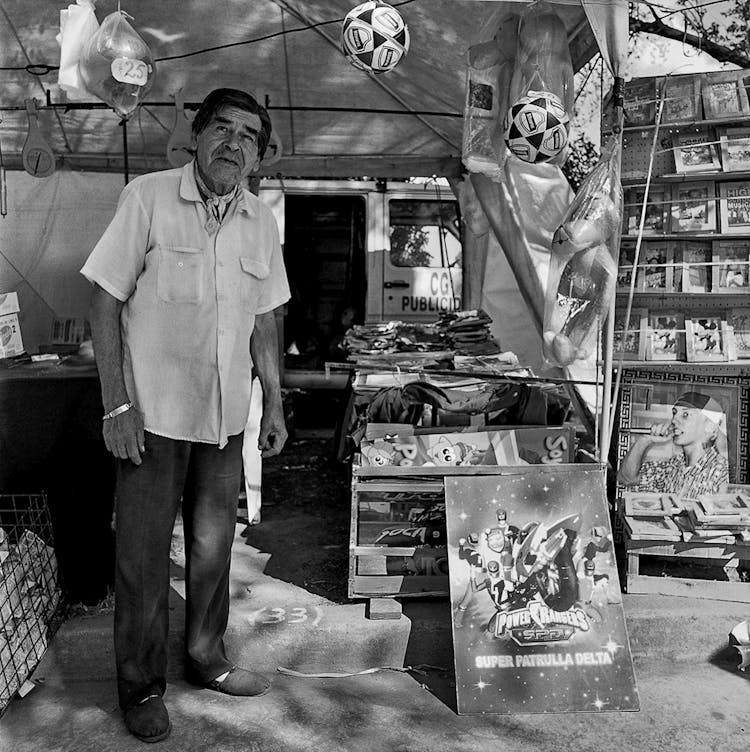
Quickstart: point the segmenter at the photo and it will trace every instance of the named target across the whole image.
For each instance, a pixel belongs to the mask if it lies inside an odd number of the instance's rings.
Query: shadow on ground
[[[341,604],[351,602],[347,596],[349,534],[351,507],[350,467],[335,460],[332,439],[312,439],[296,439],[288,443],[280,456],[264,461],[263,474],[261,524],[247,527],[244,537],[247,544],[271,555],[264,573]],[[417,683],[455,711],[455,679],[452,646],[450,604],[448,598],[402,599],[404,615],[411,620],[411,630],[403,665],[417,668],[410,674]]]
[[[271,555],[265,570],[266,574],[297,586],[337,603],[347,603],[348,557],[350,509],[350,466],[334,459],[333,439],[327,438],[297,438],[288,442],[281,455],[265,460],[263,466],[261,523],[247,528],[245,537],[247,544]]]

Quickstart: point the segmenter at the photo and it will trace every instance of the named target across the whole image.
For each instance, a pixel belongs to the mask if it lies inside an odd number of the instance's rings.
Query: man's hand
[[[118,459],[129,459],[136,465],[142,464],[141,455],[145,450],[144,427],[143,417],[139,411],[133,407],[123,413],[103,422],[103,436],[107,450],[111,452]]]
[[[658,443],[672,439],[674,432],[674,428],[671,422],[653,424],[650,428],[650,436],[653,443]]]
[[[264,408],[260,428],[258,446],[262,457],[269,457],[277,455],[281,452],[288,436],[283,415],[283,410],[280,406],[273,408]]]

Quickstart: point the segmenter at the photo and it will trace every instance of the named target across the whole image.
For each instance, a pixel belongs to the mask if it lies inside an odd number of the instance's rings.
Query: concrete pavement
[[[165,752],[215,750],[222,752],[495,752],[601,752],[606,749],[633,752],[737,752],[750,749],[750,676],[736,670],[736,657],[726,648],[728,631],[750,611],[744,604],[659,596],[625,596],[624,602],[641,703],[641,712],[498,716],[458,716],[454,711],[450,610],[447,600],[405,602],[405,616],[399,621],[367,621],[363,603],[338,605],[263,573],[269,556],[244,544],[239,525],[233,560],[233,606],[227,642],[232,658],[273,674],[273,691],[258,699],[235,698],[192,687],[182,680],[181,642],[183,629],[180,569],[176,565],[173,579],[169,685],[165,699],[174,725],[172,736],[156,748]],[[0,721],[1,752],[97,752],[143,750],[144,745],[127,734],[117,705],[113,671],[111,614],[70,619],[59,630],[33,677],[38,686],[25,698],[15,700]],[[282,675],[276,669],[281,666],[306,672],[358,670],[383,666],[413,666],[429,663],[423,674],[390,670],[346,678],[323,679]]]

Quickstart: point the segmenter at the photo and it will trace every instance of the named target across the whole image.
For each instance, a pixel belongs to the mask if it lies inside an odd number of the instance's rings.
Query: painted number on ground
[[[249,619],[252,624],[264,624],[268,625],[277,624],[303,625],[316,626],[322,617],[322,613],[321,608],[317,607],[265,607],[252,613]]]

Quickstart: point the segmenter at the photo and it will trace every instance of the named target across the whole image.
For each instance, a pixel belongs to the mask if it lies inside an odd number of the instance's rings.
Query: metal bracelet
[[[133,405],[132,402],[127,402],[115,408],[111,411],[107,413],[103,416],[103,420],[108,420],[113,418],[131,409]]]

